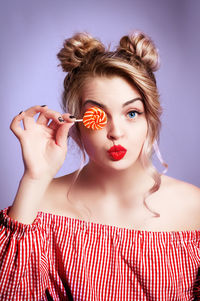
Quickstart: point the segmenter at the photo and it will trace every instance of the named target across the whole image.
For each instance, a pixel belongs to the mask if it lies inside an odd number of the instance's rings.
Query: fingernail
[[[41,107],[45,107],[47,105],[41,105]]]
[[[19,115],[24,111],[22,111],[17,115]]]
[[[71,115],[68,117],[72,119],[77,117],[74,117],[76,116]]]
[[[63,120],[62,117],[58,117],[58,119],[60,122],[64,122],[64,118]]]

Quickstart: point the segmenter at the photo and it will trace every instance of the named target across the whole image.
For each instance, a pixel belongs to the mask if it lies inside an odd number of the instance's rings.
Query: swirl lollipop
[[[85,113],[83,117],[83,119],[76,120],[76,122],[84,121],[83,122],[83,123],[85,127],[93,130],[97,130],[101,129],[106,125],[107,121],[107,117],[105,112],[101,109],[97,107],[90,107]]]

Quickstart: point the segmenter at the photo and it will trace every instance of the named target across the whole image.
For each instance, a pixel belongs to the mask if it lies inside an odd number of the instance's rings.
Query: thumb
[[[69,129],[73,126],[74,122],[66,122],[61,125],[60,126],[57,131],[56,136],[56,144],[60,146],[61,147],[65,147],[67,143],[68,133],[69,133]]]

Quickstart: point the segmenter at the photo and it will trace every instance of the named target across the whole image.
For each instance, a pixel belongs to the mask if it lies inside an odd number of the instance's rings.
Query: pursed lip
[[[117,152],[122,151],[126,152],[127,150],[125,148],[120,145],[115,145],[111,147],[108,151],[108,153]]]
[[[111,147],[108,151],[109,154],[112,159],[112,160],[117,161],[122,159],[125,155],[127,151],[125,148],[120,145],[115,145]]]

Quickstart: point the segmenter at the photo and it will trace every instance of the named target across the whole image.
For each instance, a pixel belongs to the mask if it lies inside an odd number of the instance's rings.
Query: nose
[[[108,120],[107,127],[107,135],[108,139],[115,141],[118,140],[124,136],[124,132],[121,122],[118,120],[117,120],[111,119],[113,120]]]

